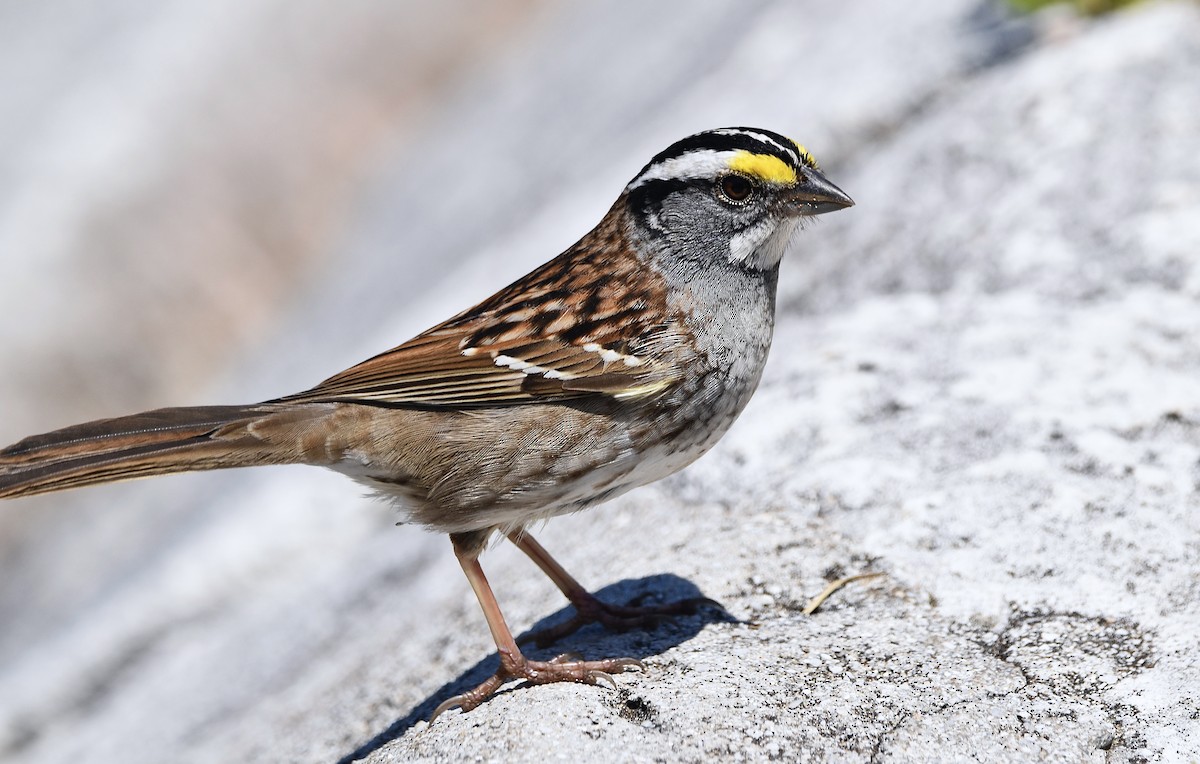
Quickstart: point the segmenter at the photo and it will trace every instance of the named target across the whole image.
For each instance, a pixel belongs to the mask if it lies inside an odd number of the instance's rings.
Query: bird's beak
[[[824,177],[819,171],[806,169],[800,182],[792,189],[785,194],[784,201],[788,213],[794,216],[814,216],[854,206],[854,201],[844,192]]]

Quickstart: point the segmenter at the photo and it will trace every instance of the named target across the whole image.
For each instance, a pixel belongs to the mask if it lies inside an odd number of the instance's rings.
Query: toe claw
[[[603,671],[597,670],[591,670],[586,674],[591,684],[596,685],[604,684],[614,691],[619,689],[613,677],[609,674]]]
[[[579,652],[569,651],[561,654],[549,660],[549,662],[557,664],[566,663],[581,662],[585,659]]]
[[[431,715],[428,724],[432,725],[443,712],[463,705],[465,699],[463,695],[456,695],[444,701],[437,706]]]
[[[622,671],[626,670],[629,668],[636,668],[639,672],[644,673],[647,671],[647,665],[642,661],[635,658],[623,658],[617,659],[617,663]]]

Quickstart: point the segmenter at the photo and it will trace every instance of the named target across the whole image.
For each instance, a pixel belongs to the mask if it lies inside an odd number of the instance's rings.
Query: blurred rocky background
[[[723,602],[732,618],[703,614],[642,634],[579,633],[560,648],[645,658],[649,672],[618,677],[619,690],[564,685],[507,691],[476,711],[425,724],[434,704],[480,680],[496,660],[481,616],[444,539],[407,528],[345,478],[299,467],[181,476],[0,505],[0,761],[28,762],[414,761],[987,760],[1175,761],[1200,759],[1200,132],[1200,5],[1182,0],[1143,3],[964,0],[821,2],[400,2],[49,0],[0,4],[0,443],[82,420],[167,405],[254,401],[297,390],[428,327],[561,251],[599,219],[624,184],[656,150],[693,131],[731,123],[764,126],[802,139],[859,205],[805,231],[784,266],[776,344],[760,394],[722,445],[683,474],[583,515],[552,521],[538,537],[583,581],[617,599],[703,594]],[[521,557],[502,545],[483,559],[514,629],[563,614],[559,594]],[[832,578],[870,570],[888,575],[846,587],[812,617],[801,609]]]

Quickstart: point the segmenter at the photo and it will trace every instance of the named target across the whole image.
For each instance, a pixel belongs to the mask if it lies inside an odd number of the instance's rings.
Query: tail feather
[[[113,419],[99,420],[27,438],[0,451],[0,498],[12,498],[104,483],[179,472],[293,462],[300,460],[295,448],[284,447],[266,436],[277,428],[260,427],[282,412],[262,405],[166,408]]]

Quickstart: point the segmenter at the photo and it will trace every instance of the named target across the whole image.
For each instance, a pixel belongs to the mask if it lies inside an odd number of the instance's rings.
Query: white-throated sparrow
[[[510,677],[536,682],[598,682],[637,663],[631,659],[529,661],[520,653],[477,560],[492,534],[503,532],[544,570],[578,609],[576,620],[549,636],[559,636],[587,619],[619,627],[640,621],[642,610],[605,605],[594,599],[523,530],[532,521],[586,508],[678,471],[711,448],[744,408],[759,381],[772,337],[778,266],[793,233],[804,218],[852,205],[850,198],[824,178],[806,149],[776,133],[752,128],[727,128],[691,135],[655,156],[629,184],[597,227],[561,255],[467,311],[302,393],[254,405],[172,408],[84,424],[29,438],[0,451],[0,497],[11,498],[81,486],[173,472],[287,463],[319,464],[344,473],[397,501],[407,519],[450,536],[457,556],[482,606],[499,652],[502,667],[488,682],[439,706],[472,709]]]

